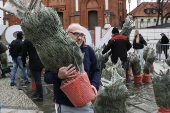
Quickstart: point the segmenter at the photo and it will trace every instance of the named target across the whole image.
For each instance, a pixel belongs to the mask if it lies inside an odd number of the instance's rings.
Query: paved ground
[[[9,86],[10,82],[9,76],[8,78],[0,79],[0,101],[2,104],[2,106],[1,113],[42,113],[43,110],[44,112],[45,113],[54,113],[54,105],[52,101],[52,95],[53,97],[52,90],[52,86],[50,85],[48,85],[43,82],[44,93],[44,97],[45,97],[43,102],[33,102],[31,99],[30,95],[32,91],[30,91],[30,85],[26,85],[21,82],[23,81],[20,81],[19,85],[16,86],[18,87],[13,87]],[[131,76],[131,80],[128,84],[127,82],[127,87],[129,90],[129,97],[126,104],[127,106],[127,113],[157,113],[158,108],[155,102],[154,94],[151,81],[150,83],[145,83],[139,84],[137,85],[133,83],[133,76]],[[168,68],[166,64],[161,61],[155,61],[154,64],[154,68],[157,73],[159,73],[159,70],[163,70]],[[150,75],[154,76],[154,72]],[[20,77],[17,78],[20,79]]]
[[[9,77],[5,78],[4,78],[0,80],[0,92],[1,90],[0,97],[0,102],[2,105],[1,113],[10,113],[8,112],[13,113],[38,113],[39,109],[37,105],[29,98],[28,97],[23,90],[19,90],[18,87],[13,86],[12,88],[10,85],[9,86],[10,82],[10,81]]]
[[[127,87],[129,90],[129,94],[130,92],[129,98],[127,100],[127,113],[157,113],[157,111],[159,108],[156,104],[154,96],[153,87],[151,81],[150,83],[134,84],[133,83],[133,78],[131,75],[131,79],[130,83],[127,83]],[[165,62],[161,61],[155,61],[154,64],[154,72],[150,74],[152,79],[155,74],[160,72],[161,69],[162,71],[168,69],[168,67]]]

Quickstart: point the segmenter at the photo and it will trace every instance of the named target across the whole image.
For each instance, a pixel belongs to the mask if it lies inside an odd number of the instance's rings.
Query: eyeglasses
[[[68,32],[71,33],[75,36],[78,37],[82,37],[83,39],[86,35],[85,36],[82,32],[81,34],[76,32]]]

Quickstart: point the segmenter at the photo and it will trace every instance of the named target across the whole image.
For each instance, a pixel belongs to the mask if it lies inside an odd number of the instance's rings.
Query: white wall
[[[147,39],[150,40],[148,42],[152,43],[156,43],[159,39],[161,39],[160,33],[161,35],[161,33],[165,33],[165,34],[170,40],[170,28],[165,28],[159,29],[161,28],[149,29],[145,29],[147,28],[143,29],[138,29],[140,33],[144,38],[147,42]],[[134,33],[136,29],[133,29],[130,35],[130,40],[132,41],[134,37]]]

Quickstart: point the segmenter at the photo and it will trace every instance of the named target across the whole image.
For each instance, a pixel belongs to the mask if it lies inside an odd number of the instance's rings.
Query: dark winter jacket
[[[100,69],[94,52],[92,48],[88,45],[86,45],[83,43],[80,48],[83,54],[84,53],[85,53],[83,61],[84,65],[84,68],[89,78],[91,85],[93,85],[98,91],[99,87],[99,83],[101,78],[100,71]],[[62,80],[58,77],[57,73],[53,73],[48,70],[46,70],[45,73],[44,81],[48,84],[53,84],[54,96],[54,101],[55,101],[59,104],[61,104],[69,106],[73,106],[73,105],[62,90],[60,89],[61,83]]]
[[[161,44],[168,44],[169,42],[169,38],[168,40],[167,36],[163,35],[165,36],[162,36],[161,40]]]
[[[9,46],[9,49],[10,54],[12,54],[10,51],[12,51],[10,49],[12,46],[10,45],[17,45],[17,50],[15,52],[17,57],[18,56],[22,56],[23,44],[23,43],[22,39],[17,39],[13,40]],[[16,48],[15,47],[15,49],[16,49]],[[13,55],[11,55],[11,56],[12,56]],[[14,58],[13,57],[13,59],[14,59]]]
[[[24,40],[23,49],[22,57],[23,65],[27,64],[26,63],[26,57],[29,56],[29,66],[30,70],[37,71],[42,70],[44,67],[40,60],[40,59],[35,48],[32,43],[33,42],[27,41],[29,40]]]
[[[161,44],[169,44],[169,40],[167,36],[163,35],[165,36],[162,36],[161,40]],[[167,51],[169,49],[169,45],[162,45],[162,47],[161,45],[162,49]]]
[[[133,48],[136,49],[143,49],[145,44],[146,47],[147,45],[147,44],[142,35],[140,34],[139,33],[140,42],[138,43],[136,43],[136,40],[133,40]]]
[[[111,59],[113,63],[117,63],[118,57],[119,57],[121,61],[126,62],[127,60],[127,51],[130,50],[131,46],[132,46],[130,42],[129,42],[127,37],[119,34],[120,33],[118,33],[114,35],[109,41],[107,45],[102,52],[102,54],[104,54],[110,50],[111,48],[111,55],[112,53]]]

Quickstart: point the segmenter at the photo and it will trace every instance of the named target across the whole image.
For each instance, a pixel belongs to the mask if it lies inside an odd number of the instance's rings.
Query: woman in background
[[[140,34],[138,30],[135,30],[134,36],[133,43],[134,52],[137,54],[139,54],[140,58],[141,67],[143,68],[144,66],[143,53],[144,44],[146,47],[147,45],[147,44],[142,35]]]

